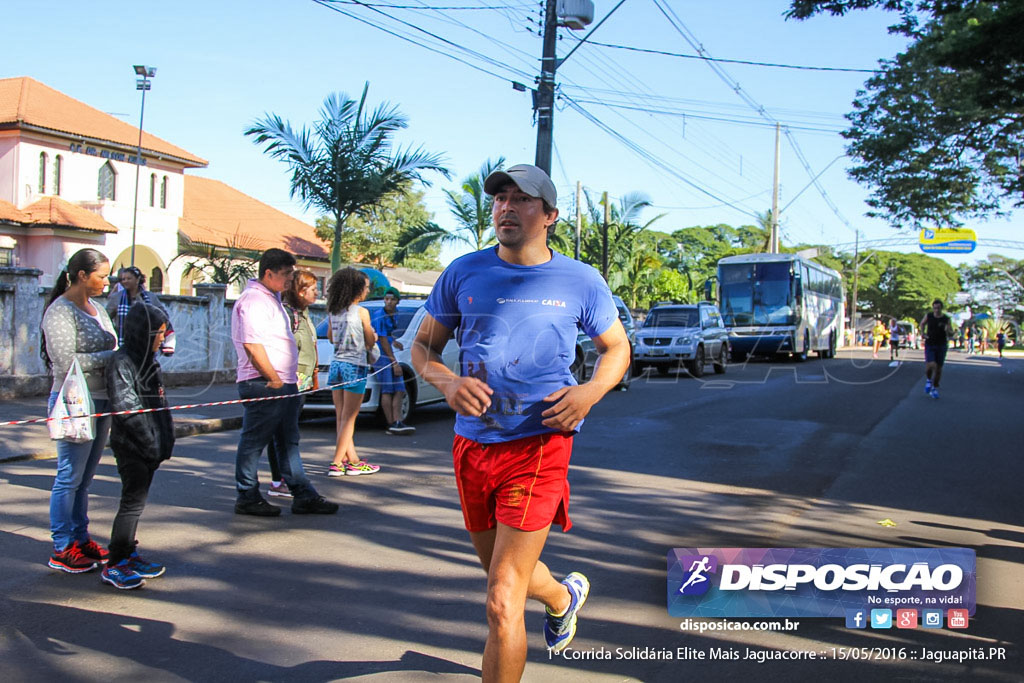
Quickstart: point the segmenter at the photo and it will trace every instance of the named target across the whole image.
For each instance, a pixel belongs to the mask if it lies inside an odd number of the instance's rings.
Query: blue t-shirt
[[[377,344],[380,350],[380,357],[375,361],[374,366],[378,368],[390,365],[391,361],[385,354],[380,340],[385,339],[392,345],[394,341],[393,332],[397,324],[397,312],[392,315],[387,314],[384,308],[381,307],[374,310],[371,315],[371,325],[378,336],[378,340]]]
[[[460,349],[460,375],[477,377],[493,389],[489,411],[480,418],[457,415],[455,433],[479,443],[497,443],[557,431],[543,425],[541,413],[555,404],[541,400],[556,389],[577,384],[570,373],[579,329],[592,337],[605,333],[618,319],[608,286],[594,268],[554,252],[550,261],[536,266],[513,265],[498,258],[497,247],[462,256],[447,267],[435,285],[424,306],[428,314],[455,332]]]

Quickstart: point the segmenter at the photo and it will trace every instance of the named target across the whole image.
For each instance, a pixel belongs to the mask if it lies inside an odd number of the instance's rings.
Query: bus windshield
[[[781,325],[796,324],[792,303],[791,262],[768,262],[766,263],[726,264],[720,265],[721,310],[726,326],[767,325]]]

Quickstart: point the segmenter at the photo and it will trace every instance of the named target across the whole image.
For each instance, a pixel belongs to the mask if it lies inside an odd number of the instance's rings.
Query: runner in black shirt
[[[922,335],[925,341],[926,378],[925,393],[938,400],[939,396],[938,390],[949,340],[954,332],[950,318],[942,312],[943,305],[940,299],[935,299],[932,305],[932,311],[923,318],[920,324]]]

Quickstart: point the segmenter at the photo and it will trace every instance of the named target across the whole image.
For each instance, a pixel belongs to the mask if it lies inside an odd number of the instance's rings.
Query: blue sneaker
[[[149,562],[145,560],[138,555],[137,551],[133,551],[127,560],[134,572],[144,578],[155,578],[160,576],[165,573],[166,567],[158,564]]]
[[[934,399],[938,399],[939,397],[939,392],[937,388],[932,388],[929,395]]]
[[[931,395],[932,387],[933,389],[932,385],[931,380],[926,380],[926,382],[924,388],[924,393],[927,395]]]
[[[130,560],[126,559],[113,566],[108,566],[103,569],[101,573],[101,580],[119,589],[128,590],[138,588],[144,585],[144,578],[133,570]]]
[[[544,629],[544,635],[547,646],[552,652],[560,652],[570,644],[576,633],[577,614],[586,602],[590,588],[589,580],[582,574],[578,572],[571,572],[561,583],[567,587],[570,595],[570,603],[565,613],[560,616],[552,615],[550,611],[546,610]]]

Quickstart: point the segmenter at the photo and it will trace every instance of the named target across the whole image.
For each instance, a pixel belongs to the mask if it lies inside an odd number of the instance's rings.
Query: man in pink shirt
[[[320,496],[304,473],[300,455],[298,421],[303,401],[297,395],[297,351],[289,319],[280,300],[280,294],[291,286],[296,261],[293,255],[280,249],[268,249],[259,259],[258,280],[251,280],[233,306],[231,322],[232,340],[238,357],[237,385],[240,398],[288,397],[244,404],[243,422],[236,457],[237,514],[264,516],[280,516],[280,509],[266,501],[260,493],[257,470],[261,453],[273,439],[279,455],[281,474],[293,496],[292,510],[293,514],[334,514],[339,506]]]

